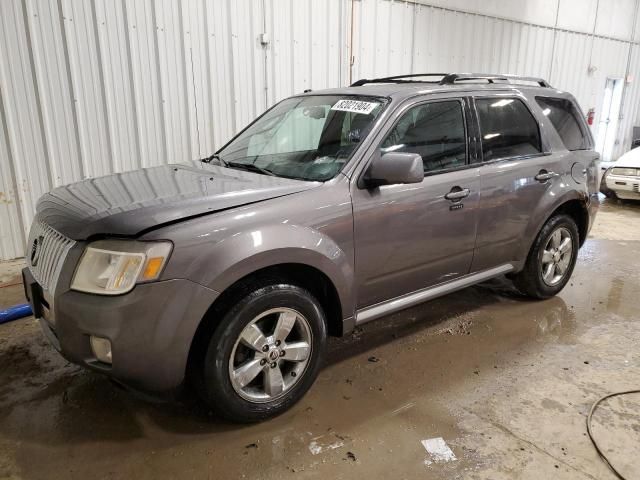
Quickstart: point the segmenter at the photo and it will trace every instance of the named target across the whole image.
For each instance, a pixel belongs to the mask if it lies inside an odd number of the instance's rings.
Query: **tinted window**
[[[573,103],[569,100],[557,98],[540,97],[536,97],[536,101],[543,111],[543,113],[551,122],[557,131],[565,146],[569,150],[577,150],[589,148],[589,140],[578,119],[579,114]]]
[[[541,152],[540,137],[537,122],[521,100],[510,98],[485,98],[475,100],[479,119],[482,141],[483,161],[502,158],[535,154]]]
[[[457,101],[444,101],[427,103],[410,109],[402,116],[396,125],[381,145],[381,152],[401,152],[416,153],[422,156],[425,173],[445,169],[453,168],[464,165],[466,161],[466,141],[463,112],[461,103]]]

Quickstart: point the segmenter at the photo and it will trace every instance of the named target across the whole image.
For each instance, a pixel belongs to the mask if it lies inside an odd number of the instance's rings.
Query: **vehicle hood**
[[[617,161],[612,163],[611,166],[614,167],[640,168],[640,148],[636,148],[626,153],[620,157]]]
[[[75,240],[84,240],[97,234],[132,236],[149,229],[189,218],[299,192],[316,187],[321,183],[288,179],[221,167],[195,161],[189,164],[166,165],[148,168],[86,180],[55,189],[41,197],[37,205],[37,219],[46,223],[64,235]]]

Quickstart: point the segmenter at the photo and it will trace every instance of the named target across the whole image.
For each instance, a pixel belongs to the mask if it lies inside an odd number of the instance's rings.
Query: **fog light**
[[[94,336],[90,336],[90,342],[93,353],[98,360],[104,363],[112,364],[112,356],[111,343],[109,339]]]

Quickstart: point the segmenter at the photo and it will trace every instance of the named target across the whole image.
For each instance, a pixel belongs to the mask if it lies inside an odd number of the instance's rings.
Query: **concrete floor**
[[[585,417],[592,403],[604,393],[640,388],[640,306],[640,205],[605,202],[589,239],[582,250],[572,281],[558,297],[540,303],[517,297],[503,280],[474,287],[376,322],[344,338],[331,340],[329,363],[308,395],[293,410],[272,421],[252,426],[228,426],[195,407],[148,402],[101,377],[66,363],[44,340],[32,318],[0,326],[0,478],[154,478],[369,478],[572,479],[605,479],[614,477],[597,456],[586,435]],[[640,478],[640,394],[606,401],[594,416],[594,432],[614,463],[629,478]],[[22,301],[22,288],[6,272],[17,265],[5,264],[1,269],[0,308]],[[454,453],[457,460],[435,462],[420,441],[441,436]]]

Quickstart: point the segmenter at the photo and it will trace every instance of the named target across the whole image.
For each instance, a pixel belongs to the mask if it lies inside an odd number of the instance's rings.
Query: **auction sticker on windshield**
[[[379,105],[379,103],[362,101],[356,100],[350,100],[344,99],[339,101],[330,109],[332,110],[352,112],[354,113],[369,114]]]

